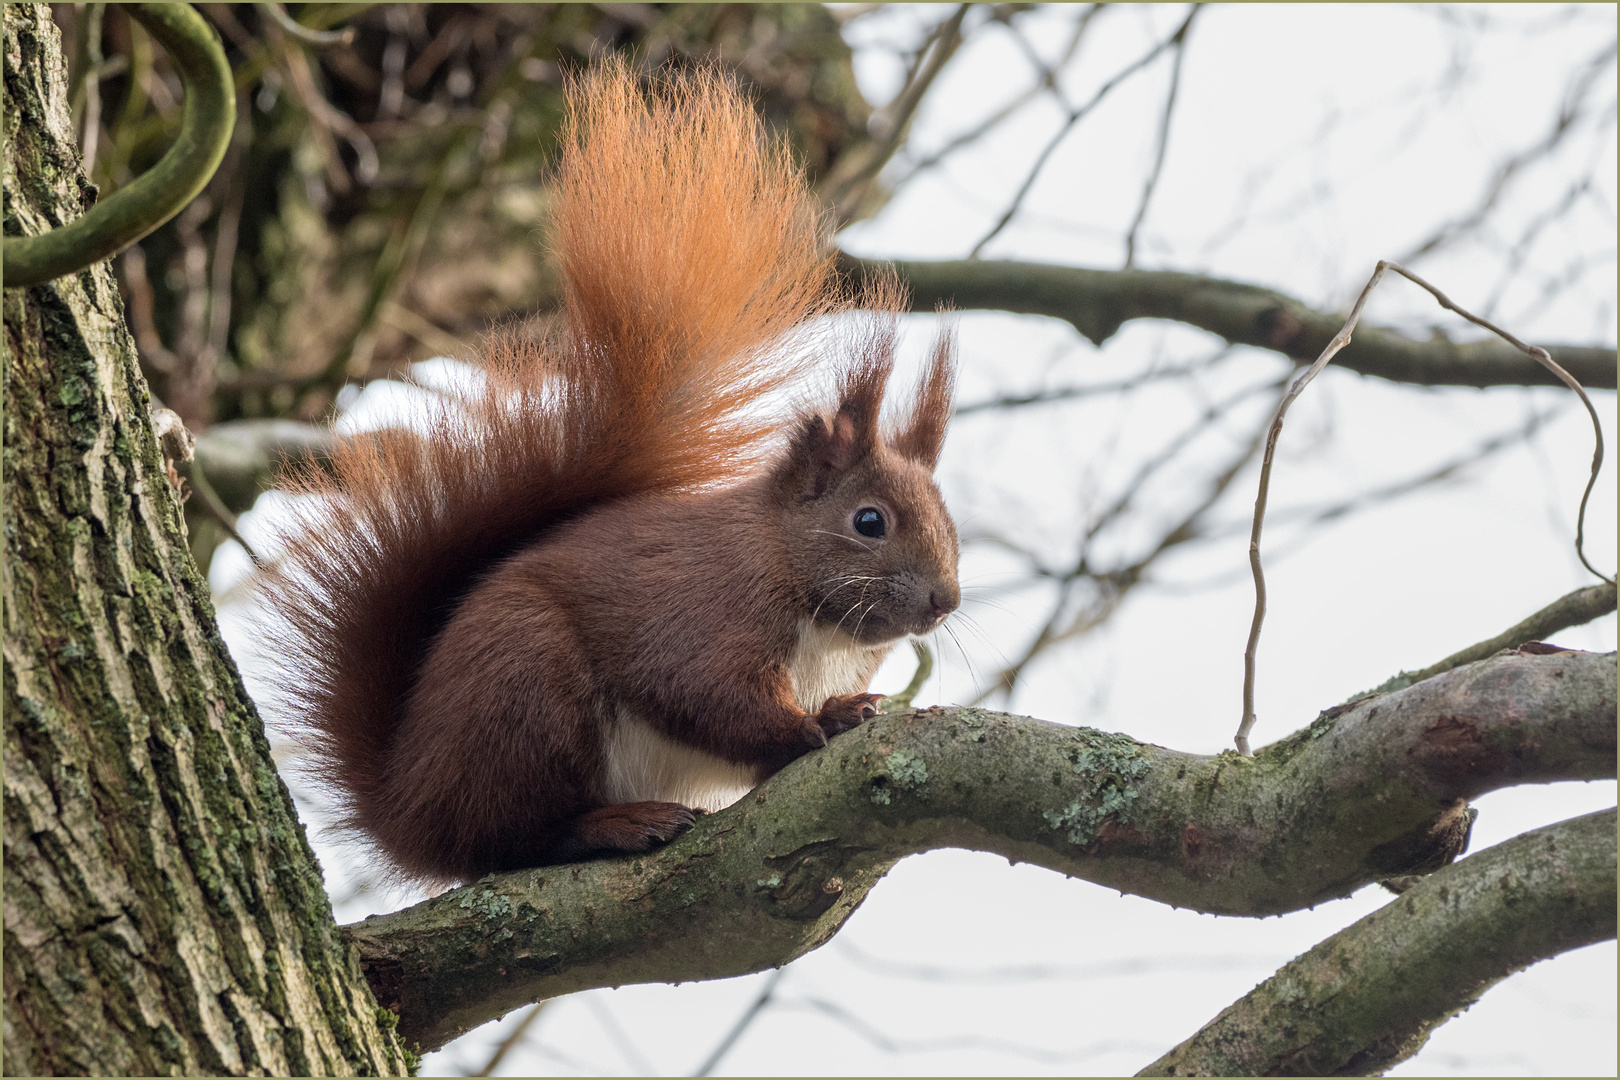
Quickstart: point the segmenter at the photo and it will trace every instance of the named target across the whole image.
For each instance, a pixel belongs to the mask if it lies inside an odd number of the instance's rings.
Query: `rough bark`
[[[354,953],[335,927],[316,863],[273,765],[261,725],[215,626],[208,590],[187,553],[181,515],[151,430],[149,402],[112,274],[102,264],[53,283],[5,291],[4,834],[4,1067],[8,1075],[399,1073],[408,1065],[387,1015],[369,993]],[[44,5],[5,6],[5,233],[32,235],[83,212],[91,197],[74,148],[58,34]]]
[[[793,764],[728,810],[702,819],[688,834],[652,855],[493,876],[414,907],[347,927],[380,1000],[399,1011],[401,1032],[428,1049],[526,1002],[593,987],[734,976],[782,964],[828,941],[881,877],[903,856],[947,846],[992,852],[1174,905],[1218,914],[1269,915],[1304,908],[1390,876],[1437,869],[1463,850],[1472,816],[1464,800],[1512,784],[1615,776],[1615,660],[1612,654],[1501,655],[1406,689],[1328,711],[1307,728],[1251,757],[1182,754],[1115,735],[969,708],[933,709],[879,718]]]
[[[1163,271],[1105,270],[995,260],[902,262],[892,264],[911,289],[913,310],[930,311],[943,302],[961,309],[993,309],[1051,316],[1067,321],[1098,346],[1130,319],[1155,318],[1183,322],[1214,333],[1230,343],[1270,349],[1301,361],[1313,361],[1344,324],[1343,314],[1314,311],[1296,299],[1266,288],[1194,274]],[[1562,385],[1555,377],[1516,349],[1494,338],[1461,344],[1439,337],[1418,341],[1391,329],[1364,325],[1357,329],[1352,343],[1335,357],[1334,366],[1399,382],[1431,386]],[[1605,346],[1545,345],[1552,356],[1588,388],[1616,388],[1616,349]],[[860,277],[885,264],[846,257],[841,260],[848,273]]]
[[[1541,959],[1616,936],[1616,813],[1610,809],[1521,835],[1426,877],[1391,903],[1314,947],[1225,1011],[1193,1037],[1142,1071],[1144,1076],[1310,1076],[1377,1075],[1420,1050],[1435,1027],[1472,1004],[1495,983]]]

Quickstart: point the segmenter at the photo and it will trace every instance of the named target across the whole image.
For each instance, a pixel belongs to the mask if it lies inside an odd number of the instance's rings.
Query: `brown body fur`
[[[554,244],[566,281],[567,337],[546,350],[509,338],[490,349],[487,384],[466,394],[422,436],[391,432],[351,439],[336,452],[329,474],[306,470],[288,484],[309,499],[266,586],[287,627],[281,638],[297,725],[312,738],[314,771],[338,789],[352,825],[408,875],[441,881],[661,842],[741,790],[873,713],[868,681],[895,640],[934,628],[957,603],[955,532],[931,478],[951,404],[951,344],[942,336],[908,417],[885,437],[878,420],[894,348],[893,290],[862,298],[882,310],[851,337],[806,356],[802,328],[816,316],[854,306],[837,296],[806,194],[780,148],[765,147],[754,114],[721,77],[701,74],[665,84],[662,99],[643,99],[625,73],[611,69],[582,88],[559,181]],[[801,416],[785,441],[759,406],[812,363],[840,365],[838,405]],[[852,515],[880,510],[883,535],[855,532]]]

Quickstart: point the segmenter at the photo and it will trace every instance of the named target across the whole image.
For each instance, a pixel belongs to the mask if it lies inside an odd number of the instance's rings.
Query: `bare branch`
[[[1049,316],[1066,320],[1095,345],[1104,343],[1127,321],[1140,318],[1170,319],[1205,329],[1232,344],[1272,349],[1296,360],[1313,360],[1342,325],[1343,315],[1316,311],[1296,299],[1267,288],[1199,275],[1166,271],[1104,270],[1009,261],[879,262],[840,255],[841,268],[857,279],[881,268],[893,268],[909,286],[912,311],[931,312],[942,302],[960,309],[989,309]],[[1399,382],[1421,385],[1559,385],[1563,382],[1550,372],[1525,363],[1519,351],[1493,339],[1461,344],[1438,337],[1419,342],[1393,329],[1365,326],[1337,360],[1338,367]],[[1585,387],[1615,389],[1618,356],[1613,346],[1550,345],[1549,353]]]
[[[1086,103],[1076,108],[1070,109],[1063,125],[1042,150],[1007,209],[996,223],[975,245],[969,253],[968,260],[975,260],[986,245],[1003,231],[1020,209],[1024,200],[1052,154],[1076,125],[1098,105],[1120,84],[1150,64],[1167,49],[1178,45],[1183,40],[1201,7],[1195,3],[1176,32],[1102,85]]]
[[[912,648],[918,664],[912,678],[899,693],[886,696],[882,703],[884,711],[896,711],[911,708],[915,697],[932,674],[934,663],[932,652],[927,644],[921,641],[912,641]]]
[[[1213,913],[1258,915],[1297,910],[1398,874],[1435,869],[1461,851],[1470,815],[1461,801],[1510,784],[1615,776],[1615,664],[1612,654],[1501,655],[1400,691],[1330,711],[1304,730],[1252,757],[1178,753],[1115,735],[968,708],[932,709],[880,717],[789,766],[731,808],[702,818],[684,837],[645,855],[494,875],[411,908],[345,927],[381,1004],[398,1010],[400,1032],[426,1049],[527,1002],[599,986],[733,976],[779,966],[826,942],[898,858],[943,846],[989,851],[1175,905]]]
[[[261,560],[250,543],[243,538],[238,529],[237,516],[228,509],[210,483],[204,470],[193,462],[181,471],[200,498],[201,505],[207,515],[220,525],[227,535],[241,546],[255,566],[261,565]]]
[[[853,219],[871,182],[903,143],[914,114],[936,77],[955,53],[963,40],[961,27],[971,4],[964,3],[932,33],[918,54],[913,72],[898,96],[880,115],[882,130],[875,141],[838,164],[821,186],[821,198],[833,208],[835,219],[842,225]]]
[[[808,997],[784,999],[778,1006],[785,1009],[796,1008],[815,1012],[844,1028],[881,1052],[893,1055],[966,1051],[984,1051],[1051,1064],[1071,1063],[1122,1051],[1144,1051],[1157,1048],[1152,1044],[1137,1040],[1106,1039],[1061,1049],[1050,1049],[1026,1043],[991,1037],[964,1035],[951,1037],[897,1038],[889,1035],[865,1018],[847,1007],[824,998]]]
[[[720,1062],[760,1013],[771,1001],[777,987],[786,973],[786,967],[780,967],[766,981],[764,988],[717,1046],[691,1075],[695,1077],[703,1077],[711,1075]]]
[[[1161,173],[1167,149],[1169,132],[1176,102],[1185,52],[1187,31],[1191,23],[1191,14],[1188,23],[1175,42],[1175,54],[1173,60],[1169,87],[1159,129],[1154,163],[1144,186],[1138,208],[1126,237],[1125,270],[1134,268],[1137,237]]]
[[[257,3],[256,7],[271,18],[287,35],[303,43],[320,46],[347,44],[353,41],[356,32],[353,27],[338,31],[327,31],[315,30],[293,20],[285,11],[280,3]]]
[[[251,508],[258,495],[267,488],[276,469],[284,463],[324,457],[336,437],[328,428],[289,420],[244,420],[216,424],[198,433],[193,473],[206,473],[207,481],[230,513],[239,513]]]
[[[1545,348],[1527,345],[1511,334],[1490,322],[1458,306],[1437,288],[1419,276],[1397,264],[1387,263],[1388,267],[1429,292],[1441,306],[1490,331],[1533,359],[1576,393],[1588,412],[1594,431],[1595,447],[1589,478],[1579,505],[1575,546],[1580,562],[1594,575],[1612,584],[1614,579],[1597,570],[1587,558],[1584,549],[1584,524],[1586,509],[1603,461],[1604,447],[1601,423],[1596,410],[1581,383],[1553,359]]]
[[[1210,369],[1231,355],[1232,347],[1225,346],[1204,359],[1171,367],[1153,367],[1139,375],[1120,380],[1063,387],[1026,394],[1014,394],[958,405],[954,415],[959,418],[965,415],[1053,403],[1109,394],[1128,392],[1149,384],[1188,378]]]
[[[554,999],[547,999],[535,1003],[509,1034],[500,1042],[491,1056],[477,1072],[470,1075],[483,1076],[491,1076],[509,1053],[526,1039],[531,1028]]]
[[[1447,480],[1495,455],[1524,442],[1556,415],[1555,410],[1535,413],[1520,426],[1482,440],[1466,452],[1421,472],[1324,505],[1295,507],[1282,512],[1272,511],[1267,515],[1274,524],[1278,520],[1302,523],[1306,529],[1343,518],[1353,513],[1391,502]],[[1230,573],[1210,575],[1197,581],[1167,586],[1163,580],[1155,583],[1158,588],[1184,592],[1222,587],[1245,575],[1247,567]],[[1240,528],[1224,527],[1205,531],[1200,538],[1213,540],[1236,534],[1251,526],[1246,524]],[[1296,549],[1308,540],[1301,529],[1289,543],[1273,548],[1273,558]]]
[[[1476,206],[1464,214],[1440,225],[1432,233],[1393,262],[1408,263],[1447,247],[1477,229],[1485,222],[1514,178],[1526,167],[1546,158],[1557,149],[1583,116],[1585,99],[1602,74],[1615,60],[1615,41],[1611,40],[1590,58],[1575,77],[1550,130],[1535,144],[1510,156],[1496,169]]]
[[[1279,403],[1266,438],[1249,546],[1249,559],[1255,586],[1255,607],[1244,655],[1243,713],[1234,741],[1239,754],[1246,756],[1250,754],[1248,735],[1256,721],[1254,709],[1255,672],[1258,643],[1266,611],[1266,589],[1260,553],[1260,541],[1268,496],[1270,478],[1276,447],[1288,408],[1332,358],[1348,344],[1367,300],[1386,270],[1386,263],[1380,261],[1341,329],[1312,365],[1297,378]]]
[[[1065,67],[1076,53],[1094,18],[1107,9],[1104,4],[1091,4],[1076,22],[1075,29],[1057,63],[1048,68],[1036,55],[1029,56],[1040,75],[1032,86],[969,130],[954,137],[941,148],[916,162],[905,175],[896,180],[893,186],[897,189],[928,169],[936,166],[953,153],[977,141],[1042,94],[1056,91],[1056,74]],[[1027,42],[1014,30],[1015,39],[1029,52]]]
[[[1142,1071],[1143,1076],[1304,1076],[1377,1075],[1420,1050],[1434,1028],[1475,1002],[1491,985],[1539,960],[1616,936],[1616,812],[1610,809],[1524,834],[1421,879],[1389,904],[1315,946],[1225,1011],[1197,1034]]]
[[[1007,664],[995,679],[976,696],[972,703],[978,705],[998,693],[1010,694],[1028,666],[1050,648],[1088,632],[1105,622],[1123,601],[1130,590],[1141,584],[1152,564],[1168,551],[1203,537],[1202,520],[1261,447],[1265,428],[1260,428],[1211,481],[1203,496],[1179,514],[1175,524],[1162,530],[1158,541],[1144,554],[1125,565],[1104,571],[1091,565],[1088,553],[1090,542],[1109,523],[1125,515],[1137,493],[1154,473],[1169,463],[1213,422],[1223,417],[1234,406],[1257,391],[1273,388],[1268,384],[1250,387],[1220,402],[1211,404],[1198,424],[1185,431],[1139,469],[1123,487],[1123,494],[1103,512],[1094,516],[1082,532],[1081,552],[1073,567],[1059,576],[1060,592],[1050,617],[1017,661]],[[1085,608],[1064,620],[1078,582],[1088,579],[1100,585],[1101,595]]]
[[[957,983],[978,987],[1048,981],[1087,981],[1153,973],[1221,972],[1235,970],[1262,962],[1277,962],[1262,954],[1195,954],[1141,955],[1077,964],[1037,964],[968,966],[949,966],[873,956],[841,936],[833,948],[841,957],[869,974],[926,983]]]
[[[1538,642],[1562,630],[1585,624],[1616,611],[1616,586],[1612,581],[1571,592],[1500,634],[1462,650],[1424,669],[1412,672],[1403,671],[1368,693],[1383,693],[1401,689],[1456,668],[1485,658],[1505,649],[1515,649],[1532,642]]]
[[[1255,664],[1258,641],[1266,609],[1266,592],[1259,547],[1275,448],[1289,405],[1341,349],[1348,345],[1365,303],[1387,270],[1392,270],[1428,291],[1441,306],[1490,331],[1535,360],[1572,389],[1586,407],[1593,425],[1596,446],[1590,476],[1580,503],[1575,541],[1576,554],[1589,571],[1611,585],[1614,581],[1596,570],[1586,557],[1583,544],[1585,511],[1603,461],[1602,427],[1594,407],[1581,385],[1540,347],[1528,346],[1506,331],[1455,304],[1436,287],[1398,264],[1381,259],[1342,327],[1311,367],[1301,374],[1280,403],[1267,438],[1257,494],[1249,550],[1256,595],[1255,609],[1244,657],[1243,716],[1234,740],[1240,754],[1249,755],[1248,734],[1255,723],[1254,702]]]

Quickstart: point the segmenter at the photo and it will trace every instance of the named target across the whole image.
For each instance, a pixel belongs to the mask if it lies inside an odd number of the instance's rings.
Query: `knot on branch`
[[[1432,820],[1417,827],[1405,834],[1375,847],[1367,857],[1367,866],[1377,872],[1386,872],[1392,877],[1428,874],[1454,862],[1466,849],[1478,811],[1459,798],[1453,801]]]

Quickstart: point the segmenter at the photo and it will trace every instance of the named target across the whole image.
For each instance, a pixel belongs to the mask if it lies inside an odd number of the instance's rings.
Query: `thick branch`
[[[911,289],[913,310],[930,311],[943,302],[962,309],[993,309],[1052,316],[1069,322],[1093,343],[1102,344],[1130,319],[1153,318],[1180,321],[1214,333],[1229,342],[1275,350],[1297,360],[1314,360],[1343,325],[1343,314],[1319,312],[1286,295],[1261,287],[1187,273],[1131,270],[1113,271],[1017,262],[972,260],[892,263]],[[1335,361],[1340,367],[1396,381],[1424,385],[1561,385],[1553,376],[1506,343],[1492,339],[1460,344],[1439,337],[1421,342],[1388,328],[1363,325]],[[1616,388],[1616,349],[1599,346],[1548,345],[1551,356],[1588,388]],[[884,263],[842,256],[846,271],[859,277]]]
[[[400,1011],[400,1030],[427,1050],[527,1002],[591,987],[732,976],[778,966],[826,942],[887,870],[903,856],[947,846],[989,851],[1168,903],[1216,914],[1265,915],[1301,909],[1393,875],[1436,869],[1463,849],[1471,816],[1463,800],[1509,784],[1615,776],[1615,662],[1612,654],[1501,655],[1402,691],[1331,710],[1306,729],[1250,758],[1183,754],[1115,735],[969,708],[933,709],[882,717],[793,764],[726,811],[704,818],[686,836],[650,855],[493,876],[412,908],[348,927],[379,1000]]]
[[[1610,809],[1521,835],[1425,878],[1388,905],[1312,948],[1223,1012],[1207,1027],[1138,1074],[1148,1076],[1377,1075],[1420,1050],[1434,1028],[1470,1005],[1497,981],[1542,959],[1616,936],[1616,811]]]

